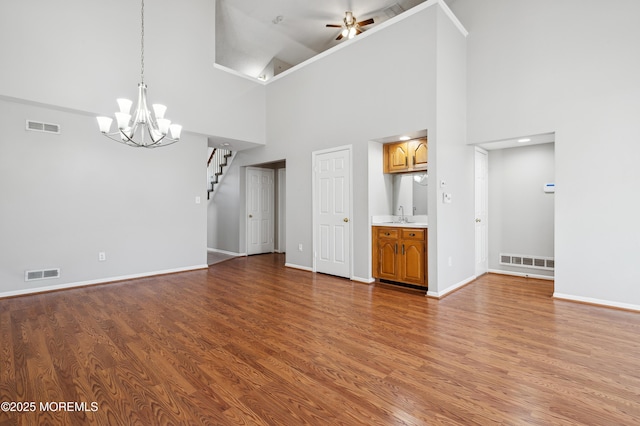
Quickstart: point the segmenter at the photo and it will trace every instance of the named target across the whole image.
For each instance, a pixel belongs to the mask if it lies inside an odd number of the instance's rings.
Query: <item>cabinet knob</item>
[[[476,223],[480,223],[481,221],[481,219],[480,218],[476,218],[475,221]]]
[[[249,218],[252,218],[253,217],[250,213],[249,216]]]
[[[387,232],[386,231],[385,236],[390,236],[390,234],[391,233]]]
[[[413,233],[408,234],[412,237],[413,237],[417,234]]]

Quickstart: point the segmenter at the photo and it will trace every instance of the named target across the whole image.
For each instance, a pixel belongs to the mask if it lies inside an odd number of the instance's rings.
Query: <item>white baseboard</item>
[[[520,277],[540,279],[549,280],[553,281],[556,278],[553,276],[541,275],[526,273],[517,272],[501,270],[493,269],[489,269],[488,272],[491,273],[499,274],[504,275],[508,275]]]
[[[285,266],[288,267],[296,269],[298,269],[306,271],[313,272],[313,268],[299,265],[294,264],[290,263],[285,263]]]
[[[554,292],[553,294],[553,298],[558,299],[589,304],[622,309],[636,311],[640,311],[640,305],[631,304],[593,298],[571,295]]]
[[[439,299],[456,290],[474,281],[477,277],[474,275],[467,278],[453,285],[442,291],[438,292],[430,291],[428,289],[426,296],[435,298]]]
[[[246,253],[238,253],[224,250],[212,248],[207,248],[207,251],[210,252],[225,254],[235,256],[246,256]]]
[[[353,276],[350,279],[353,281],[369,284],[370,284],[376,281],[375,280],[374,278],[364,278]]]
[[[18,296],[74,288],[115,282],[134,279],[189,271],[201,269],[207,269],[209,265],[194,265],[194,266],[142,273],[123,276],[112,277],[93,280],[61,284],[42,287],[23,289],[0,293],[0,298]]]

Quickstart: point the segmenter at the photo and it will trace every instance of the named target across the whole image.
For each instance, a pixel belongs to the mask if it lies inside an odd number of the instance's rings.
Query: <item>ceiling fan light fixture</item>
[[[348,28],[344,28],[341,33],[342,37],[347,37],[349,34],[349,30]]]
[[[356,29],[355,27],[351,27],[348,31],[348,38],[351,39],[356,35]]]
[[[355,20],[354,19],[353,14],[351,11],[347,11],[346,13],[345,11],[345,16],[344,21],[347,26],[349,26],[353,24]]]

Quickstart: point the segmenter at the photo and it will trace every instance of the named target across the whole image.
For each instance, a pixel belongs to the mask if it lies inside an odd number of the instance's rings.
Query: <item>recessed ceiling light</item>
[[[412,139],[408,136],[402,136],[398,139],[401,141],[406,141]]]
[[[522,143],[530,142],[532,140],[529,138],[525,138],[517,140],[517,142]]]

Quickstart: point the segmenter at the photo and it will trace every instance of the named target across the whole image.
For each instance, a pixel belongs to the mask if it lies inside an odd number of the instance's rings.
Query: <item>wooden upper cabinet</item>
[[[428,158],[427,139],[426,138],[422,139],[417,139],[411,142],[409,151],[412,156],[413,171],[427,170],[428,162]]]
[[[397,142],[385,144],[383,151],[383,173],[402,173],[427,170],[428,162],[427,138],[420,138],[406,142]]]
[[[384,145],[384,163],[385,173],[394,173],[406,171],[408,167],[409,153],[409,147],[407,142],[401,142]]]

